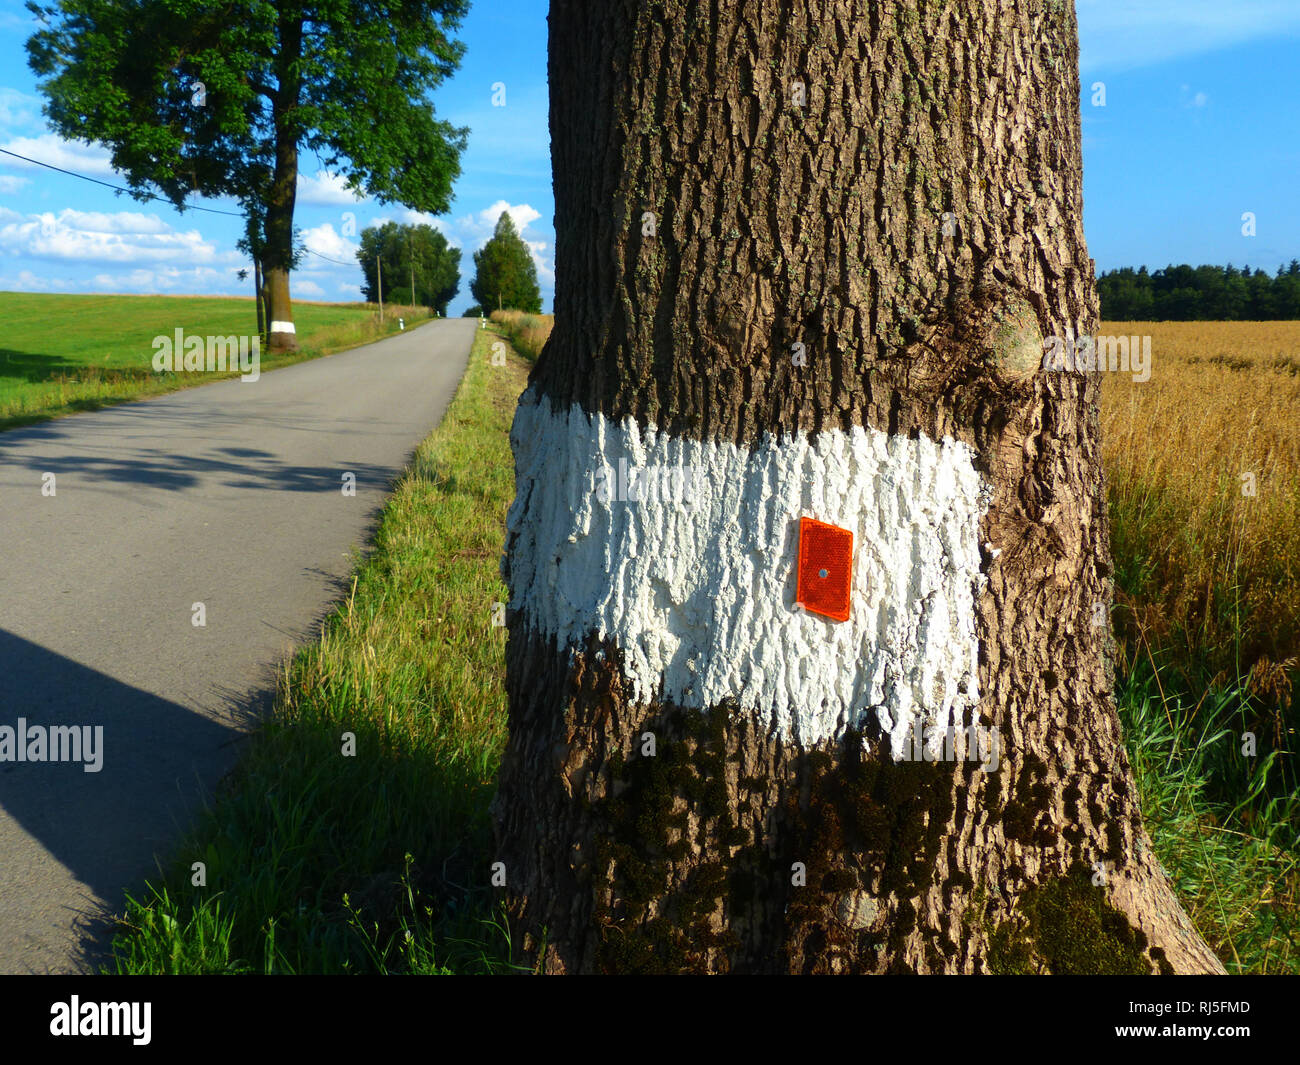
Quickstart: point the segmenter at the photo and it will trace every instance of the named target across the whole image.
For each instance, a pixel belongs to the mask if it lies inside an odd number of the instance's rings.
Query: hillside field
[[[156,374],[151,367],[154,336],[173,336],[178,327],[188,335],[253,335],[257,328],[253,298],[50,294],[0,292],[0,429],[214,380],[221,374]],[[382,328],[374,307],[361,303],[335,304],[294,301],[294,316],[301,352],[273,359],[261,351],[261,370],[352,347],[398,330],[397,317],[404,314],[407,325],[428,315],[424,308],[387,308]]]

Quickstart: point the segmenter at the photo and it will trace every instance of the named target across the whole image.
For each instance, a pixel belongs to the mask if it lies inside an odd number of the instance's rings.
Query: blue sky
[[[1085,229],[1098,269],[1145,264],[1154,269],[1172,262],[1247,264],[1273,271],[1300,251],[1300,0],[1079,0],[1085,179]],[[471,253],[487,239],[501,210],[509,210],[537,259],[545,309],[551,310],[554,241],[547,110],[545,0],[478,0],[459,32],[468,49],[461,71],[434,96],[440,116],[472,130],[450,213],[433,220],[396,205],[356,200],[309,157],[304,158],[296,221],[311,252],[292,280],[295,297],[346,301],[359,298],[360,269],[327,261],[353,262],[357,232],[384,219],[431,221],[462,249],[462,291],[450,306],[453,314],[470,304]],[[235,273],[246,264],[234,247],[243,229],[240,219],[135,201],[105,188],[0,156],[0,290],[83,292],[249,294]],[[23,45],[33,25],[20,0],[0,0],[0,147],[112,182],[106,150],[58,139],[46,127]],[[1255,215],[1255,237],[1242,233],[1244,212]],[[505,85],[505,107],[492,105],[497,82]],[[1105,106],[1094,105],[1097,82],[1104,86]],[[230,202],[195,201],[204,206],[234,210]]]

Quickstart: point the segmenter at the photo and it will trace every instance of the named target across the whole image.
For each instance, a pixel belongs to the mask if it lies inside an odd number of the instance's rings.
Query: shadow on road
[[[85,364],[77,363],[62,356],[0,348],[0,378],[11,378],[31,383],[38,383],[72,374],[86,368]]]
[[[88,888],[114,908],[121,906],[121,891],[155,871],[154,857],[186,828],[205,791],[199,781],[216,781],[234,765],[241,733],[234,720],[228,727],[105,675],[0,629],[0,725],[16,728],[20,717],[30,726],[103,725],[102,770],[86,773],[83,763],[0,761],[0,809]],[[4,926],[39,908],[44,884],[40,864],[0,869],[0,946],[22,940],[25,929]],[[85,965],[101,960],[107,941],[105,926],[70,913],[54,915],[61,925],[81,927]],[[34,963],[29,958],[0,956],[0,972],[26,971]],[[256,715],[257,707],[241,708],[239,719]]]
[[[65,419],[0,433],[0,460],[20,469],[25,465],[37,484],[42,473],[69,475],[85,482],[148,486],[168,490],[181,490],[203,482],[231,488],[247,488],[283,492],[340,492],[343,472],[353,473],[358,487],[378,488],[386,494],[402,467],[344,460],[325,466],[288,464],[271,452],[252,446],[213,446],[204,442],[223,420],[235,425],[247,420],[247,412],[238,409],[196,417],[193,412],[148,402],[111,408],[105,415],[127,423],[101,435],[103,446],[87,440],[76,419]],[[159,450],[156,440],[179,427],[197,443],[193,451]],[[320,426],[319,418],[305,417],[297,420],[264,418],[258,424],[312,433]],[[357,418],[355,424],[331,414],[327,420],[333,429],[346,428],[350,437],[359,438],[376,430],[374,424]],[[68,454],[44,456],[30,447],[36,439]]]

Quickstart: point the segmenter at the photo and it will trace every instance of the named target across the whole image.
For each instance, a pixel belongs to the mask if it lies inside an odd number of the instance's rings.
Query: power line
[[[352,262],[340,261],[323,255],[309,248],[304,245],[302,249],[327,261],[339,265],[351,267],[355,267],[358,263]]]
[[[5,149],[0,148],[0,153],[71,176],[92,182],[118,191],[127,193],[137,198],[143,195],[147,199],[168,203],[175,206],[173,202],[166,198],[146,193],[142,194],[138,192],[56,166],[39,160],[33,159]],[[177,210],[193,210],[240,218],[244,217],[242,213],[226,211],[191,205]]]
[[[131,190],[82,174],[78,173],[1,148],[0,153],[71,176],[92,182],[134,196],[141,195]],[[244,217],[241,213],[224,211],[189,204],[185,209],[236,217]],[[303,248],[308,252],[331,263],[347,267],[355,267],[355,263],[337,260],[321,254],[309,248]],[[175,205],[168,199],[151,194],[144,194],[146,198]]]

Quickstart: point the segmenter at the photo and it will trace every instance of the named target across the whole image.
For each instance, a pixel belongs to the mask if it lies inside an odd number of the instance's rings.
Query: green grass
[[[487,810],[505,737],[504,629],[493,625],[493,605],[506,597],[498,572],[505,514],[515,488],[507,433],[527,367],[512,353],[505,368],[488,364],[494,330],[479,331],[465,378],[441,426],[423,443],[383,512],[373,551],[357,571],[351,594],[325,625],[319,642],[301,650],[285,669],[272,716],[249,740],[239,768],[173,855],[173,865],[138,898],[129,899],[115,943],[114,971],[130,973],[500,972],[509,970],[510,943],[490,886],[491,831]],[[191,886],[194,861],[206,862],[206,887]],[[343,756],[344,732],[355,734],[356,756]]]
[[[1255,729],[1260,702],[1244,682],[1210,689],[1196,703],[1180,697],[1161,680],[1165,669],[1149,663],[1133,670],[1118,692],[1118,704],[1145,820],[1157,858],[1170,875],[1192,921],[1231,973],[1300,973],[1300,867],[1295,854],[1300,798],[1276,785],[1283,764],[1279,752],[1260,745],[1254,758],[1243,755],[1243,735]]]
[[[257,329],[253,299],[186,297],[32,294],[0,292],[0,320],[4,327],[0,345],[0,430],[57,416],[209,382],[227,375],[204,373],[155,373],[151,366],[154,336],[172,336],[177,328],[194,335],[252,335]],[[387,308],[382,327],[373,308],[363,304],[294,303],[294,318],[301,351],[292,355],[270,356],[262,346],[262,371],[349,348],[397,331],[397,314],[404,314],[407,324],[426,315],[424,309]]]

